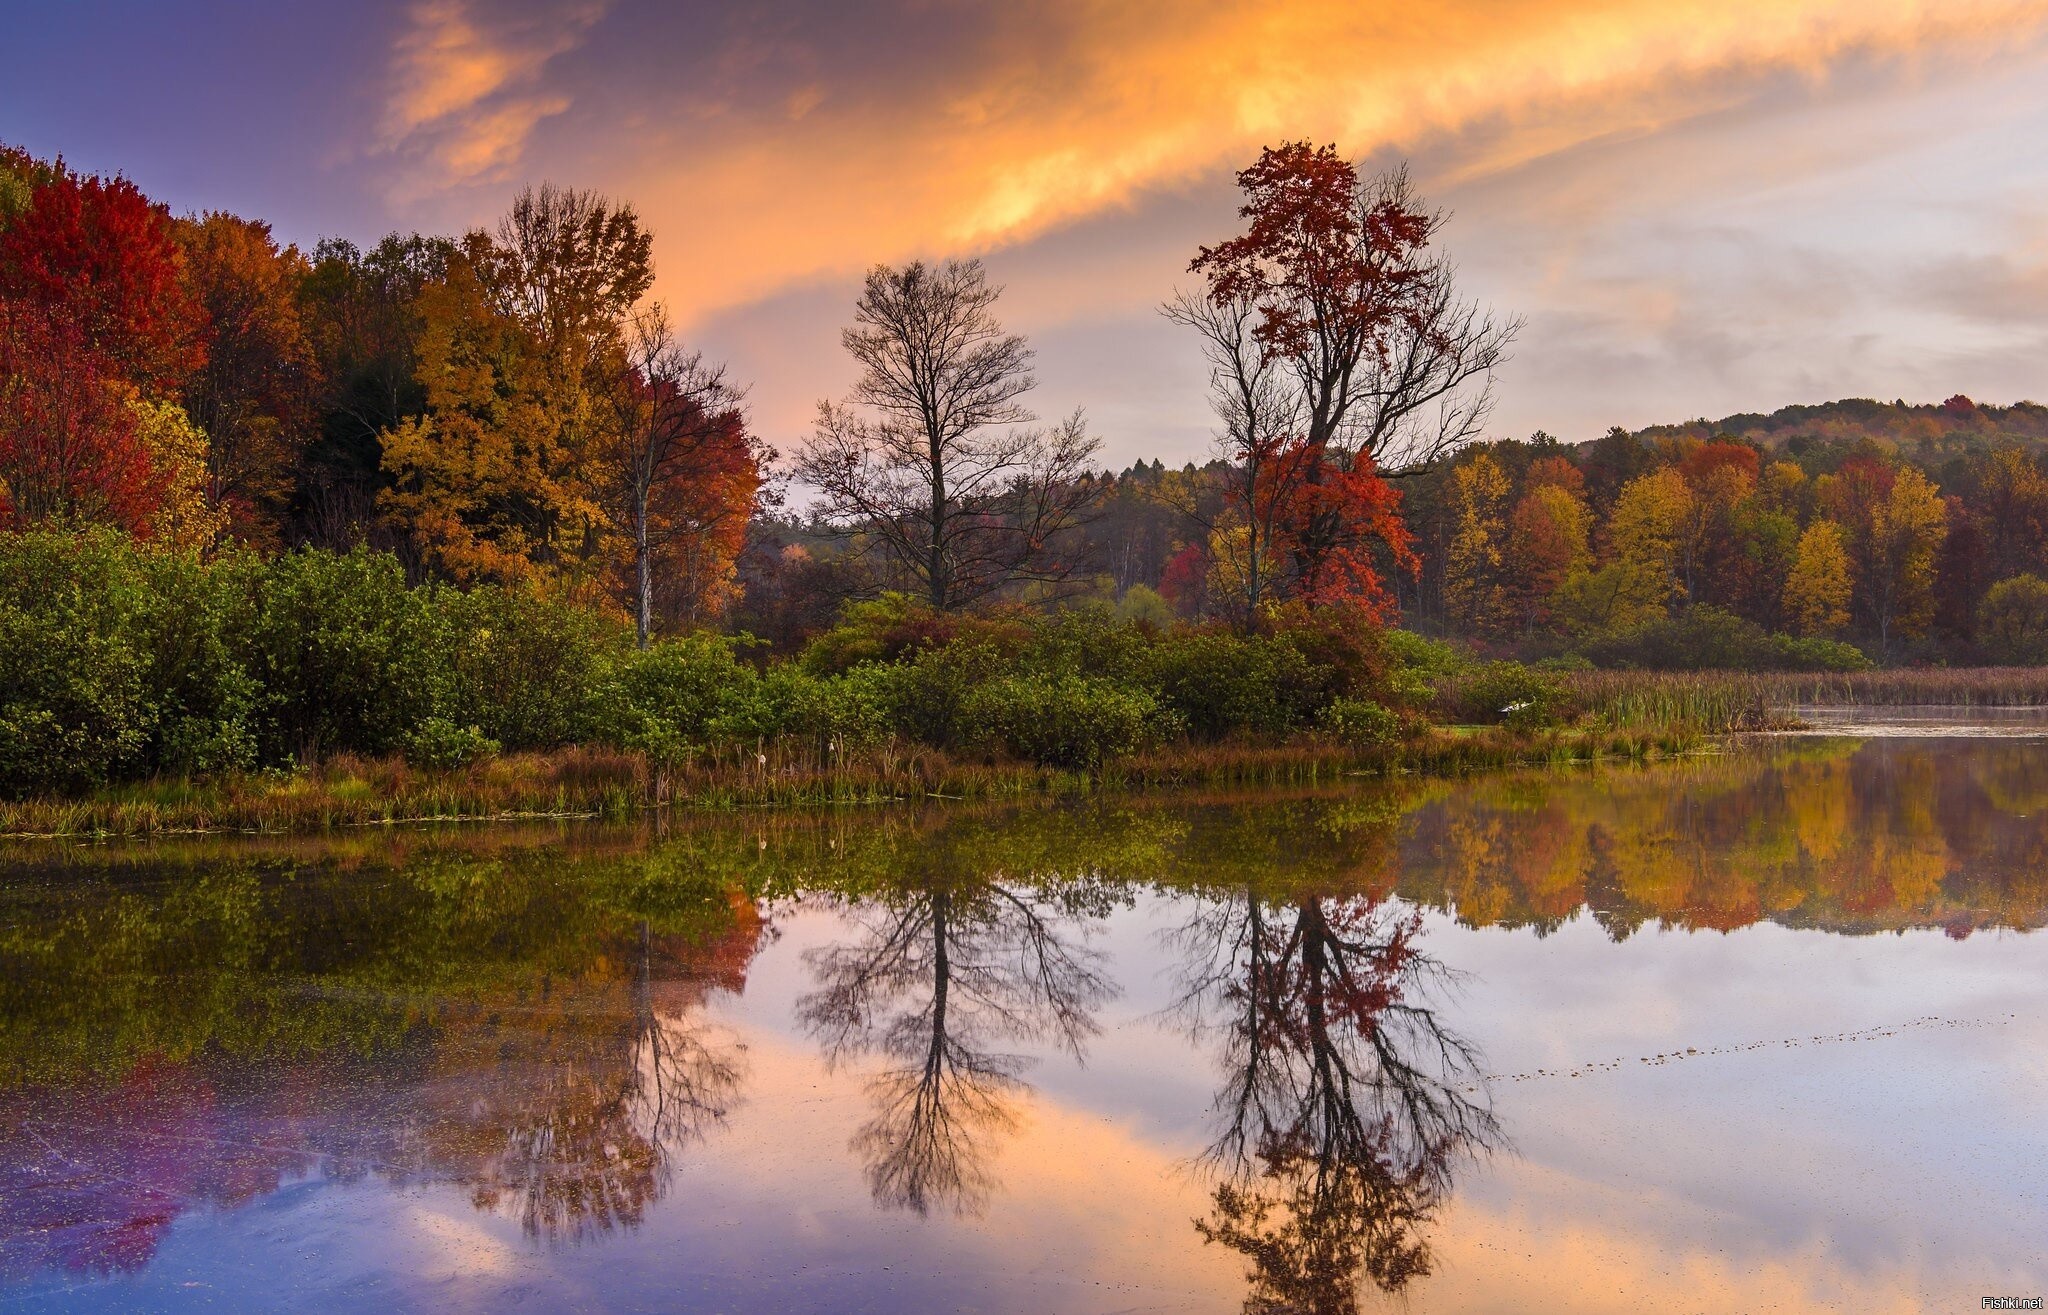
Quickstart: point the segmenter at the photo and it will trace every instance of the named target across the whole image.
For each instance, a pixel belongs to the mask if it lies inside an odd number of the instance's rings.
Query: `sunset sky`
[[[1235,223],[1231,175],[1269,142],[1308,137],[1375,164],[1408,157],[1425,196],[1455,212],[1444,238],[1473,294],[1529,321],[1501,384],[1494,434],[1590,438],[1606,428],[1849,397],[2048,399],[2048,0],[1452,0],[1445,4],[1160,2],[656,4],[648,0],[429,0],[305,6],[247,3],[10,5],[0,137],[93,171],[122,171],[178,211],[219,208],[271,219],[285,241],[458,229],[494,218],[521,182],[551,179],[632,200],[655,232],[659,292],[696,339],[750,382],[757,427],[785,449],[852,373],[835,342],[863,267],[923,255],[981,255],[1007,291],[1001,307],[1037,348],[1042,414],[1084,405],[1111,461],[1199,456],[1209,437],[1194,346],[1155,315],[1199,243],[1229,236]]]

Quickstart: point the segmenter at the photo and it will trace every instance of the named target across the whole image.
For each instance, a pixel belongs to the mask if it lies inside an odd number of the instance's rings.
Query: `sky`
[[[656,292],[691,338],[748,383],[756,429],[786,452],[854,373],[837,342],[865,268],[917,258],[981,257],[1005,292],[998,309],[1036,348],[1040,414],[1084,408],[1109,464],[1205,456],[1212,431],[1197,348],[1157,314],[1198,247],[1236,232],[1234,172],[1280,140],[1329,142],[1374,169],[1406,159],[1424,197],[1452,213],[1441,239],[1469,295],[1527,323],[1498,381],[1491,436],[1589,439],[1606,430],[1851,397],[2048,399],[2048,0],[1313,0],[1074,0],[709,3],[704,0],[356,0],[352,4],[0,2],[0,138],[89,171],[122,172],[178,212],[221,209],[270,220],[288,242],[489,225],[523,183],[551,180],[631,201],[655,235]]]

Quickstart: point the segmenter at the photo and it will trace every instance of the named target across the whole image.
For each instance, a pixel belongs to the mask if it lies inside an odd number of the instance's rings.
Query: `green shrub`
[[[1568,716],[1569,695],[1558,677],[1511,661],[1496,661],[1477,665],[1444,681],[1439,688],[1439,707],[1451,720],[1468,723],[1503,724],[1524,731],[1556,725]]]
[[[728,710],[745,706],[757,677],[752,669],[737,660],[733,642],[718,636],[698,635],[660,642],[645,650],[628,650],[618,655],[603,678],[595,699],[594,732],[601,741],[673,761],[705,747],[712,740],[711,729]]]
[[[247,641],[249,666],[261,685],[260,737],[266,761],[305,760],[341,750],[380,754],[402,749],[407,734],[451,703],[452,635],[438,588],[408,589],[398,559],[359,548],[344,555],[309,550],[285,554],[270,562],[263,576]]]
[[[1116,615],[1127,623],[1158,633],[1172,629],[1178,618],[1172,604],[1154,589],[1142,584],[1133,584],[1115,604]]]
[[[2007,665],[2048,665],[2048,582],[2030,573],[1995,582],[1986,593],[1978,609],[1979,640],[1985,652],[1993,661]]]
[[[968,642],[1004,653],[1014,652],[1027,638],[1027,628],[1016,619],[941,612],[902,593],[887,593],[876,599],[848,603],[838,625],[810,640],[799,659],[805,670],[818,675],[839,675],[863,663],[890,663],[913,660],[921,653]]]
[[[44,533],[0,539],[0,789],[12,796],[86,788],[135,772],[146,764],[156,708],[148,680],[151,664],[146,646],[150,599],[136,554],[111,534],[72,536]]]
[[[1101,679],[1070,674],[1009,676],[983,684],[971,692],[962,708],[969,743],[1048,766],[1084,769],[1134,752],[1155,738],[1161,711],[1150,695]]]
[[[150,663],[145,679],[155,706],[148,769],[180,773],[206,773],[254,767],[259,764],[258,718],[262,689],[248,665],[245,641],[265,564],[252,553],[228,553],[208,563],[188,554],[144,556],[142,562],[150,597],[142,635]]]
[[[793,666],[775,666],[735,690],[709,731],[713,742],[740,744],[785,739],[807,741],[832,752],[868,748],[884,742],[892,735],[887,669],[871,664],[839,677],[820,678]]]
[[[1383,705],[1365,699],[1343,698],[1335,701],[1323,710],[1320,720],[1324,730],[1348,746],[1359,749],[1378,749],[1392,746],[1402,741],[1404,730],[1400,716]]]
[[[1052,674],[1076,673],[1122,682],[1140,681],[1152,642],[1144,632],[1106,607],[1092,606],[1057,613],[1036,622],[1016,658],[1017,666],[1024,671]]]
[[[1004,674],[1009,664],[997,649],[973,639],[917,652],[904,662],[872,664],[847,674],[849,679],[858,673],[882,702],[890,729],[901,737],[941,748],[961,747],[966,741],[963,717],[965,701],[976,689]]]
[[[434,596],[449,629],[450,685],[447,715],[512,748],[545,749],[586,740],[594,734],[597,696],[604,671],[633,644],[628,625],[537,589],[484,587],[469,592],[439,591]]]
[[[447,770],[499,753],[500,743],[488,737],[476,725],[462,726],[439,716],[430,716],[404,735],[403,752],[408,764],[432,770]]]
[[[1839,642],[1771,634],[1752,621],[1718,607],[1699,605],[1618,634],[1596,637],[1581,645],[1581,653],[1598,666],[1650,670],[1808,670],[1847,671],[1864,669],[1870,663],[1859,651]]]
[[[1190,736],[1208,741],[1237,736],[1269,737],[1282,735],[1308,724],[1321,705],[1315,697],[1321,683],[1300,651],[1266,636],[1244,636],[1217,630],[1184,630],[1162,638],[1147,656],[1145,679],[1164,707],[1176,715]]]

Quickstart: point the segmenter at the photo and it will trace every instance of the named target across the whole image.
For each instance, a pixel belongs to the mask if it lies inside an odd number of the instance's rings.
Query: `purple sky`
[[[936,0],[758,5],[367,0],[350,6],[19,4],[7,17],[0,137],[95,171],[122,171],[179,211],[217,207],[272,220],[284,240],[459,228],[494,218],[520,183],[548,178],[632,199],[655,231],[660,294],[699,340],[750,380],[757,425],[785,448],[850,374],[835,342],[863,266],[921,255],[980,254],[1007,289],[1004,313],[1038,347],[1041,413],[1085,405],[1111,461],[1199,456],[1209,429],[1195,351],[1152,312],[1180,281],[1194,246],[1232,232],[1231,171],[1282,137],[1327,139],[1372,162],[1408,157],[1427,197],[1456,213],[1444,236],[1472,293],[1529,321],[1501,381],[1496,433],[1589,438],[1606,428],[1849,397],[2048,399],[2048,0],[1459,0],[1439,5],[1161,3],[980,5]]]

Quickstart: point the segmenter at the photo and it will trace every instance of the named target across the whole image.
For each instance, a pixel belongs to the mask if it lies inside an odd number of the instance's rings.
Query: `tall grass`
[[[1799,707],[1870,707],[1947,706],[1997,708],[2048,706],[2048,668],[1881,669],[1850,673],[1643,672],[1611,671],[1572,673],[1563,679],[1571,702],[1587,721],[1611,729],[1687,728],[1707,735],[1796,725]]]
[[[1349,776],[1406,773],[1453,775],[1510,766],[1656,757],[1696,748],[1696,735],[1601,728],[1529,734],[1495,728],[1465,736],[1431,730],[1385,748],[1355,749],[1318,736],[1278,743],[1174,744],[1082,771],[1005,760],[960,758],[919,746],[850,753],[775,741],[744,751],[727,750],[664,766],[636,753],[582,749],[498,756],[447,772],[422,770],[395,758],[338,757],[295,773],[227,774],[203,779],[163,778],[106,789],[85,800],[40,799],[0,804],[0,836],[160,835],[215,832],[284,833],[356,826],[461,821],[602,817],[622,820],[673,807],[720,808],[879,804],[936,798],[988,800],[1181,787],[1292,786],[1339,782]]]

